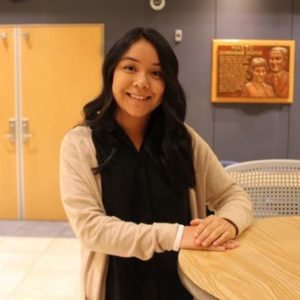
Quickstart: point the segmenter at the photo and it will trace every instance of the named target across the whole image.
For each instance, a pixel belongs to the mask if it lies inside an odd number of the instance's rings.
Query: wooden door
[[[59,151],[61,140],[66,132],[82,120],[81,112],[84,104],[99,95],[101,84],[101,69],[103,54],[103,27],[99,25],[59,25],[55,26],[22,26],[20,31],[21,59],[23,134],[25,138],[23,143],[24,159],[24,211],[25,219],[47,219],[51,220],[66,219],[60,199],[58,175],[59,171]]]
[[[17,166],[16,155],[16,143],[11,134],[15,134],[13,119],[16,119],[15,110],[14,77],[14,31],[12,27],[4,27],[0,26],[0,219],[14,219],[18,218],[17,183],[17,174],[16,170]],[[11,123],[9,121],[11,118]],[[11,124],[11,129],[9,128]]]

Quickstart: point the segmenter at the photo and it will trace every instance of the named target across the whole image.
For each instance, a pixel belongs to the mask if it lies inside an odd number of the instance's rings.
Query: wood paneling
[[[9,27],[4,27],[0,26],[0,34],[2,38],[0,38],[0,218],[9,219],[13,219],[17,218],[18,214],[17,189],[16,164],[16,144],[11,141],[7,135],[10,132],[9,127],[9,119],[15,117],[14,77],[14,46],[13,39],[14,37],[13,28]]]
[[[84,104],[96,96],[100,90],[100,77],[103,52],[103,28],[97,25],[93,26],[24,26],[21,33],[22,57],[21,55],[22,67],[23,117],[28,118],[29,130],[32,135],[24,144],[25,219],[64,219],[65,215],[60,200],[58,179],[59,167],[59,149],[62,138],[66,131],[82,121],[81,111]]]

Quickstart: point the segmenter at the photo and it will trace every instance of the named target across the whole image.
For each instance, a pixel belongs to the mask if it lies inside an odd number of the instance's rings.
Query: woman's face
[[[258,66],[254,67],[252,74],[252,80],[256,82],[262,83],[264,80],[267,73],[266,67],[264,66]]]
[[[144,119],[148,119],[152,111],[156,109],[161,104],[163,95],[165,88],[165,83],[162,74],[159,58],[156,50],[153,45],[144,39],[140,39],[132,45],[126,53],[122,57],[115,69],[113,77],[112,90],[114,98],[117,104],[116,119],[123,122],[125,120]]]

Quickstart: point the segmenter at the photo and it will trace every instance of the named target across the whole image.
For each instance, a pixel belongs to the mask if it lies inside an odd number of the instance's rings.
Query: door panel
[[[25,130],[31,135],[23,144],[24,152],[24,202],[25,219],[66,219],[60,200],[58,175],[59,169],[59,149],[62,138],[66,132],[81,121],[81,113],[83,105],[99,94],[101,85],[101,69],[103,54],[103,29],[101,25],[64,25],[60,26],[21,26],[21,63],[23,119],[26,126]]]
[[[8,135],[10,133],[9,126],[9,118],[15,118],[15,106],[14,83],[14,43],[13,28],[0,26],[0,219],[18,219],[17,187],[16,166],[16,144],[12,141]]]

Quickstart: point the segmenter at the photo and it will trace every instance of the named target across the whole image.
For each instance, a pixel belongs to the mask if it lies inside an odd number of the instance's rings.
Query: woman
[[[243,91],[243,97],[266,98],[275,97],[275,95],[272,86],[269,85],[265,83],[265,79],[267,74],[268,67],[267,63],[265,59],[261,57],[255,57],[251,59],[250,65],[251,81],[245,84]]]
[[[223,251],[237,246],[234,238],[249,226],[252,218],[251,205],[246,193],[232,181],[231,177],[226,173],[209,147],[191,128],[184,124],[186,105],[185,95],[178,81],[178,63],[175,55],[165,38],[153,29],[136,28],[125,34],[108,52],[103,67],[103,90],[99,97],[84,107],[85,123],[72,129],[65,137],[61,149],[61,190],[64,207],[76,235],[82,245],[82,280],[84,297],[89,300],[108,299],[193,299],[180,282],[177,272],[177,257],[179,249],[191,249]],[[206,203],[217,215],[205,218]]]

